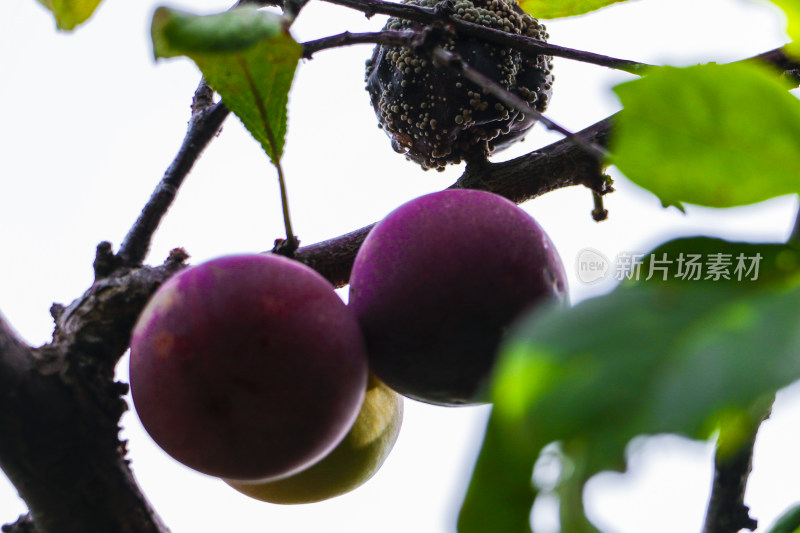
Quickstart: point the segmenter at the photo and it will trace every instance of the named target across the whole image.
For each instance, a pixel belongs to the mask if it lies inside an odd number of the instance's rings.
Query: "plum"
[[[225,481],[231,486],[244,494],[261,501],[280,504],[302,504],[323,501],[350,492],[368,481],[380,468],[392,449],[400,431],[403,415],[403,398],[370,374],[366,395],[357,419],[347,435],[330,454],[307,469],[288,477],[264,483],[246,483]]]
[[[506,329],[520,313],[549,300],[564,300],[566,293],[566,276],[560,259],[550,239],[532,217],[509,200],[488,192],[462,189],[443,191],[422,196],[399,207],[374,227],[359,250],[351,273],[349,305],[357,316],[366,340],[370,369],[389,386],[408,397],[437,405],[459,405],[483,402],[486,383],[495,359],[495,354]]]
[[[131,337],[130,382],[134,405],[144,428],[163,450],[185,465],[205,474],[237,480],[260,481],[286,476],[309,466],[330,452],[348,432],[361,407],[367,380],[367,364],[363,337],[355,317],[325,279],[302,263],[272,254],[224,256],[184,270],[164,283],[142,311]]]

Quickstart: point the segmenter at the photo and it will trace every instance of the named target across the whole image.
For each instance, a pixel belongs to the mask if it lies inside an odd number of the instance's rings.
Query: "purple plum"
[[[488,192],[461,189],[443,191],[422,196],[399,207],[373,228],[358,252],[352,272],[349,304],[358,318],[366,340],[370,369],[390,387],[411,398],[438,405],[460,405],[485,402],[485,387],[505,331],[519,314],[546,301],[564,299],[566,295],[566,276],[560,259],[550,239],[532,217],[509,200]]]
[[[234,480],[261,481],[285,477],[310,466],[331,451],[349,431],[359,412],[367,384],[367,363],[363,336],[356,319],[325,279],[303,264],[276,254],[226,256],[186,269],[168,280],[153,296],[134,327],[131,344],[130,381],[133,400],[141,422],[156,443],[176,460],[202,473]]]

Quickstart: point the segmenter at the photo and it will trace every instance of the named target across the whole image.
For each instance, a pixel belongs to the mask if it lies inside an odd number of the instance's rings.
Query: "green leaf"
[[[800,57],[800,1],[796,0],[772,0],[772,2],[780,7],[784,12],[787,17],[787,32],[792,42],[785,47],[787,53],[795,57]]]
[[[37,0],[53,13],[56,20],[57,28],[61,30],[70,31],[80,24],[88,20],[101,2],[101,0]]]
[[[738,448],[759,422],[764,403],[779,389],[800,378],[800,314],[800,289],[780,291],[739,291],[731,284],[636,284],[624,285],[607,296],[586,301],[570,309],[550,309],[525,317],[512,332],[501,354],[492,389],[494,407],[485,440],[459,520],[459,533],[498,532],[497,523],[508,533],[523,533],[529,530],[528,519],[536,490],[531,481],[532,466],[542,449],[549,443],[560,442],[569,460],[582,466],[567,483],[579,486],[569,491],[574,497],[561,500],[562,516],[570,516],[570,524],[562,524],[564,533],[590,531],[580,500],[580,489],[589,477],[603,470],[624,468],[624,447],[636,435],[673,433],[697,439],[706,439],[722,427],[728,451]]]
[[[251,7],[241,7],[222,14],[198,16],[162,7],[155,12],[151,28],[155,57],[172,57],[185,54],[196,63],[208,84],[219,93],[226,106],[238,117],[275,164],[281,158],[286,130],[286,105],[296,67],[302,52],[301,48],[284,29],[281,17],[272,13],[259,11]]]
[[[800,504],[797,504],[789,509],[768,529],[766,533],[800,533]]]
[[[543,19],[551,19],[579,15],[587,13],[624,0],[520,0],[520,5],[523,10],[535,17]]]
[[[785,194],[800,192],[800,102],[788,92],[776,73],[760,65],[735,63],[723,65],[710,64],[685,68],[663,67],[652,70],[644,78],[616,86],[615,90],[625,108],[617,115],[611,141],[611,162],[632,181],[656,194],[665,205],[679,205],[684,202],[715,207],[726,207],[749,204]]]

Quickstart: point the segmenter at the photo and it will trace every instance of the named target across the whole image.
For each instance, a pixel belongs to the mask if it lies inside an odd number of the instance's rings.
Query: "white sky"
[[[154,63],[149,42],[149,21],[157,2],[106,0],[92,20],[75,34],[58,34],[50,16],[35,0],[5,0],[0,22],[0,100],[3,104],[0,157],[0,310],[30,343],[45,343],[53,327],[47,310],[53,301],[68,303],[89,286],[95,244],[104,239],[118,245],[176,151],[185,131],[191,97],[200,75],[186,58]],[[346,533],[448,533],[477,450],[488,408],[440,408],[407,401],[404,427],[396,447],[383,469],[364,487],[339,499],[309,506],[279,507],[250,500],[217,481],[190,471],[162,454],[130,413],[123,419],[136,475],[157,510],[175,533],[225,530]],[[300,66],[290,99],[289,126],[284,162],[295,229],[306,245],[374,222],[405,200],[448,186],[461,174],[461,166],[442,173],[423,172],[393,152],[384,133],[379,130],[363,86],[363,70],[370,46],[323,52]],[[586,16],[547,23],[552,43],[651,63],[680,65],[745,58],[786,43],[782,14],[766,2],[739,0],[640,0],[619,4]],[[618,252],[643,252],[670,235],[699,233],[750,240],[779,240],[786,236],[797,205],[790,197],[725,212],[694,208],[686,215],[663,209],[653,196],[618,177],[617,192],[606,199],[611,219],[598,225],[591,220],[592,195],[581,187],[559,191],[523,205],[549,232],[567,267],[574,301],[610,290],[610,283],[585,287],[574,276],[574,262],[580,250],[589,246],[613,258]],[[222,254],[267,250],[282,231],[275,175],[264,153],[233,117],[189,177],[155,241],[149,262],[161,262],[171,248],[184,245],[196,263]],[[670,437],[637,440],[630,474],[601,474],[587,486],[590,515],[610,533],[699,531],[711,476],[711,446]],[[800,496],[798,459],[800,395],[782,394],[772,420],[765,424],[760,437],[748,499],[764,527]],[[548,116],[577,131],[618,109],[610,87],[630,76],[556,58],[554,95]],[[384,22],[314,0],[295,23],[295,38],[305,40],[343,31],[376,31]],[[14,520],[25,508],[5,479],[0,477],[0,523]],[[536,127],[525,142],[498,156],[500,160],[529,151],[558,138]],[[229,8],[227,0],[181,0],[168,5],[205,13]],[[543,532],[553,530],[545,501],[533,519]],[[128,378],[125,360],[119,378]]]

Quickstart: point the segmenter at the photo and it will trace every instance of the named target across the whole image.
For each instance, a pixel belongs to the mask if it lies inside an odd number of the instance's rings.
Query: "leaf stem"
[[[287,237],[285,246],[280,247],[281,251],[291,256],[298,247],[299,242],[293,231],[289,213],[288,194],[285,180],[280,160],[277,160],[273,162],[277,170],[283,214],[284,225]]]
[[[571,443],[564,446],[564,454],[562,458],[562,469],[568,466],[570,471],[561,474],[566,476],[559,484],[557,491],[560,501],[560,521],[561,531],[573,533],[599,533],[585,515],[583,501],[583,489],[588,478],[587,473],[587,454],[582,445]]]

